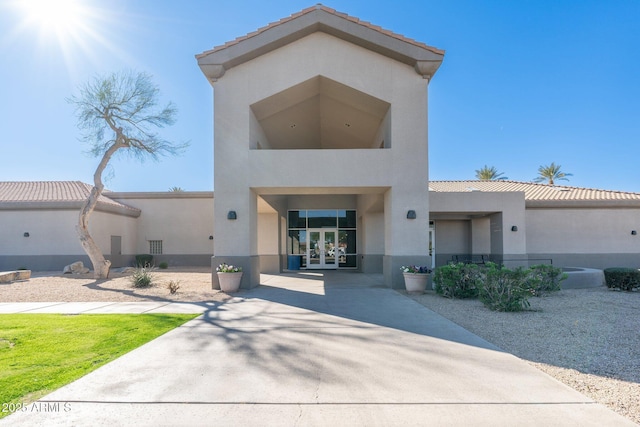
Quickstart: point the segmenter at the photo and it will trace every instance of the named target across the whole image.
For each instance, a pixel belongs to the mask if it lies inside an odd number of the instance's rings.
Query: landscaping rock
[[[0,272],[0,283],[10,283],[17,280],[29,280],[31,276],[31,270],[18,270],[15,271]]]
[[[83,274],[87,273],[91,270],[90,269],[85,267],[82,261],[78,261],[64,267],[63,272],[63,274]]]

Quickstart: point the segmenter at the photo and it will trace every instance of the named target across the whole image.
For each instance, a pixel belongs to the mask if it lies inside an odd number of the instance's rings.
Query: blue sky
[[[429,85],[430,177],[434,180],[474,179],[475,171],[485,165],[494,166],[512,180],[529,181],[535,177],[539,166],[555,162],[562,165],[562,170],[573,174],[566,185],[640,192],[640,24],[640,1],[540,0],[354,1],[334,1],[324,5],[446,51],[445,61]],[[65,100],[93,76],[129,68],[150,73],[161,90],[163,101],[173,101],[179,109],[177,124],[162,131],[166,138],[192,144],[185,155],[141,163],[123,158],[115,159],[105,177],[107,188],[116,191],[165,191],[175,186],[194,191],[213,189],[213,90],[196,65],[195,55],[316,3],[307,1],[244,1],[76,0],[85,10],[76,19],[55,27],[48,19],[20,5],[31,0],[0,0],[0,181],[43,180],[80,180],[90,184],[98,159],[85,154],[87,149],[80,140],[73,109]]]

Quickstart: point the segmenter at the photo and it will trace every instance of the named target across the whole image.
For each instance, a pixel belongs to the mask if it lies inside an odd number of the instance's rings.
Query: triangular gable
[[[444,57],[444,51],[405,37],[358,19],[318,4],[238,38],[196,56],[200,68],[210,81],[214,82],[223,76],[225,72],[231,68],[258,57],[316,32],[323,32],[386,56],[411,66],[426,79],[430,79],[438,69]]]

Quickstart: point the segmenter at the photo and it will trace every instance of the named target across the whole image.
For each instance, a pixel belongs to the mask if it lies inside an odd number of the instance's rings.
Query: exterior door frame
[[[307,230],[308,243],[306,251],[306,258],[307,260],[306,269],[337,269],[339,266],[339,261],[337,240],[338,236],[338,229],[330,228],[311,228]],[[318,233],[318,237],[314,239],[314,233]],[[321,245],[317,244],[321,241]],[[329,244],[333,244],[332,248]],[[331,238],[331,233],[334,236]],[[330,252],[333,248],[333,253]]]
[[[433,270],[436,266],[436,246],[435,225],[435,221],[429,221],[429,255],[431,259],[431,267]]]

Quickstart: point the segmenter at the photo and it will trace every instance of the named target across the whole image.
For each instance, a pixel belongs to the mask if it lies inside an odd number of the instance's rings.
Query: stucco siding
[[[527,229],[527,252],[531,254],[552,253],[577,254],[630,253],[640,253],[640,234],[636,235],[631,234],[632,229],[640,232],[640,209],[528,209],[526,213]]]
[[[469,221],[455,220],[449,221],[445,220],[436,221],[436,244],[437,254],[449,257],[454,254],[471,254],[471,225]]]
[[[384,213],[370,213],[363,216],[362,225],[362,231],[363,235],[362,239],[363,243],[363,248],[362,252],[366,254],[376,255],[380,255],[384,254]]]
[[[80,243],[75,229],[78,219],[78,210],[32,210],[30,211],[4,211],[0,213],[2,225],[0,229],[0,255],[84,255],[85,253]],[[110,254],[111,235],[129,236],[123,238],[123,254],[127,248],[131,248],[134,240],[130,237],[135,235],[135,218],[100,212],[92,212],[89,223],[89,230],[94,240],[105,254]],[[24,237],[25,232],[29,232],[29,237]]]
[[[1,224],[0,231],[0,255],[39,255],[62,254],[80,254],[84,253],[77,237],[75,227],[78,217],[78,211],[53,210],[55,211],[36,210],[38,211],[0,211]],[[24,237],[24,233],[29,233],[29,237]]]
[[[90,262],[80,243],[75,229],[79,212],[75,210],[38,210],[22,210],[0,211],[0,269],[13,269],[24,266],[34,270],[60,270],[69,263],[80,260],[90,267]],[[92,237],[105,256],[109,259],[111,251],[111,236],[122,236],[122,254],[134,254],[136,218],[104,212],[94,211],[90,217],[89,228]],[[24,233],[29,233],[29,237],[24,237]]]
[[[180,255],[213,255],[213,241],[209,237],[214,235],[213,224],[213,197],[187,198],[183,196],[174,198],[164,197],[155,197],[151,195],[146,197],[122,199],[122,202],[135,207],[142,211],[137,223],[137,230],[132,230],[130,235],[135,242],[134,248],[127,247],[131,254],[142,253],[149,253],[149,240],[162,240],[163,254]],[[125,244],[123,236],[123,254]]]
[[[258,255],[278,255],[279,253],[278,247],[279,215],[276,213],[262,213],[258,215]]]

